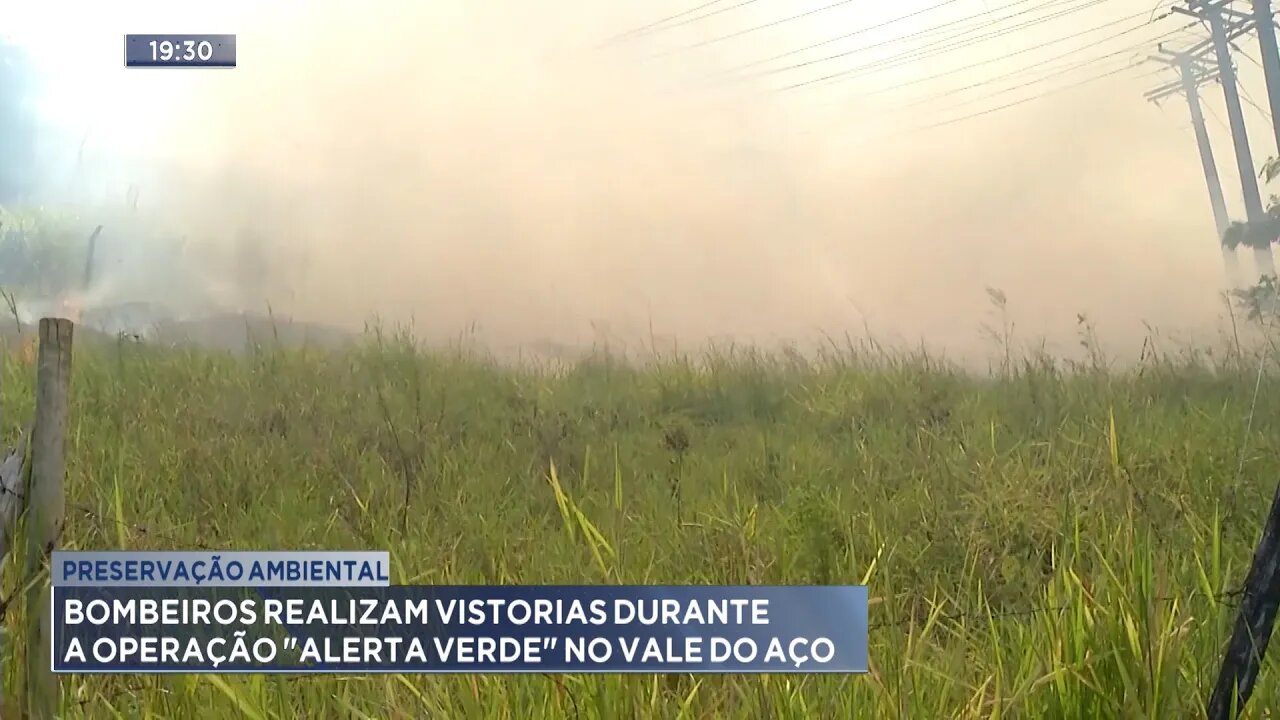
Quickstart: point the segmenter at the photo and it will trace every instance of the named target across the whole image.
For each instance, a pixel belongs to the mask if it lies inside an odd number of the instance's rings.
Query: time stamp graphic
[[[174,34],[162,35],[130,34],[125,36],[125,66],[129,68],[158,68],[162,67],[189,68],[234,68],[236,64],[236,36],[232,34]]]

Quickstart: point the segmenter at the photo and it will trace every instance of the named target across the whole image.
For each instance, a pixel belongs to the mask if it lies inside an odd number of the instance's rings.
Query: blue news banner
[[[58,552],[53,556],[53,672],[68,673],[860,673],[868,669],[868,596],[866,586],[394,586],[389,583],[387,552]]]

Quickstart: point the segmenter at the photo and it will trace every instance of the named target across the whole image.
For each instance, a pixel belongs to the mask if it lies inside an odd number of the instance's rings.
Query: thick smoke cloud
[[[183,108],[155,139],[184,177],[150,189],[151,208],[190,226],[229,272],[266,274],[248,286],[281,313],[356,326],[371,316],[412,324],[425,339],[450,339],[470,330],[488,347],[609,343],[637,348],[658,339],[690,350],[707,341],[810,344],[869,330],[884,339],[933,345],[965,358],[989,354],[979,326],[993,319],[986,287],[1003,289],[1020,338],[1043,338],[1058,352],[1075,352],[1079,312],[1094,319],[1106,345],[1135,356],[1149,323],[1168,332],[1212,339],[1220,315],[1222,270],[1193,143],[1179,114],[1161,113],[1140,99],[1151,80],[1122,75],[1060,96],[935,130],[906,132],[911,123],[933,121],[928,105],[903,115],[879,115],[877,98],[824,90],[769,92],[779,81],[704,82],[735,62],[776,52],[774,35],[651,58],[675,41],[592,48],[602,37],[661,15],[662,8],[635,8],[624,14],[582,2],[554,12],[542,2],[288,3],[239,24],[240,67],[194,80]],[[1234,185],[1224,136],[1217,149],[1229,195]],[[678,40],[686,44],[711,35],[688,29]]]

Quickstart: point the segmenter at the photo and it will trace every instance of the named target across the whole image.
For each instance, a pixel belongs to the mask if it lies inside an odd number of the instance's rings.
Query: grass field
[[[969,376],[932,357],[849,346],[815,359],[737,351],[640,367],[598,356],[559,372],[508,369],[462,351],[421,353],[403,338],[372,335],[350,350],[264,349],[244,356],[125,343],[79,343],[75,355],[65,548],[169,549],[202,543],[221,549],[389,549],[398,583],[869,583],[872,596],[871,673],[864,676],[690,677],[64,677],[68,717],[265,718],[947,718],[952,717],[1173,718],[1197,715],[1209,692],[1233,614],[1229,592],[1240,584],[1280,472],[1280,382],[1262,375],[1250,423],[1259,357],[1187,353],[1147,359],[1124,373],[1034,359],[1014,362],[993,378]],[[10,344],[0,381],[4,437],[11,442],[31,414],[33,369]],[[1280,668],[1268,662],[1251,706],[1253,717],[1280,703]],[[4,673],[8,688],[21,681],[13,658]]]

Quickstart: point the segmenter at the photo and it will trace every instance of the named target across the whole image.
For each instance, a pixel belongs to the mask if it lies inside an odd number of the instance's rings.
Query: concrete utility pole
[[[1223,15],[1223,8],[1229,0],[1189,0],[1190,9],[1174,8],[1178,12],[1205,20],[1210,26],[1212,46],[1215,52],[1220,80],[1223,90],[1239,173],[1241,180],[1248,222],[1252,225],[1261,224],[1267,218],[1258,183],[1257,172],[1251,153],[1238,88],[1235,70],[1231,59],[1229,43],[1233,37],[1248,30],[1252,19],[1229,26]],[[1260,276],[1276,277],[1276,272],[1272,251],[1269,245],[1263,248],[1253,248],[1256,267]]]
[[[1272,124],[1277,146],[1278,155],[1280,152],[1280,50],[1278,50],[1272,9],[1270,0],[1253,0],[1252,5],[1253,10],[1252,19],[1257,32],[1269,103]]]
[[[1151,56],[1153,60],[1171,65],[1179,74],[1179,80],[1145,93],[1145,97],[1153,103],[1180,91],[1187,100],[1214,218],[1216,233],[1216,243],[1222,254],[1228,289],[1236,289],[1242,285],[1238,258],[1234,249],[1223,245],[1222,239],[1230,224],[1221,183],[1217,170],[1202,110],[1198,88],[1199,83],[1217,78],[1216,71],[1204,66],[1203,62],[1186,53],[1168,51],[1161,48],[1161,56]]]

